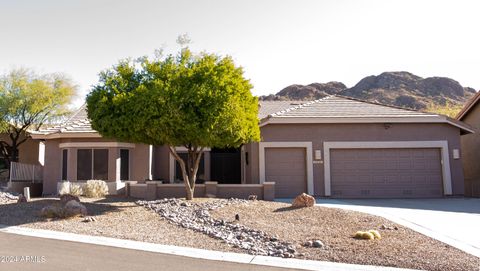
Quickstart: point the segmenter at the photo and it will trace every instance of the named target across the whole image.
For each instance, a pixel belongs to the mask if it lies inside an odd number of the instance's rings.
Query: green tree
[[[0,132],[8,134],[8,139],[0,141],[0,152],[5,159],[8,167],[11,162],[18,162],[18,147],[28,139],[29,131],[36,130],[45,123],[53,120],[67,113],[67,106],[75,94],[76,88],[72,83],[65,75],[57,73],[40,75],[29,69],[13,69],[8,73],[0,76]]]
[[[258,110],[258,99],[251,94],[251,84],[244,78],[242,69],[236,66],[230,57],[223,57],[213,54],[203,53],[194,55],[188,48],[184,48],[176,55],[170,55],[150,60],[143,58],[133,61],[122,61],[111,69],[101,73],[99,82],[87,97],[87,107],[88,115],[92,122],[92,127],[104,136],[124,141],[156,145],[168,145],[170,151],[180,165],[186,190],[186,199],[193,199],[196,177],[201,157],[206,147],[224,148],[229,147],[238,147],[242,144],[260,139],[257,114]],[[175,150],[175,146],[184,146],[188,152],[186,164],[180,157]]]

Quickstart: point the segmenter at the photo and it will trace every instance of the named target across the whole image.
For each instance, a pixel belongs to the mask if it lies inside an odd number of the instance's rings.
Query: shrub
[[[70,190],[71,184],[69,181],[62,181],[59,188],[59,195],[68,194],[70,194]]]
[[[83,189],[84,194],[86,197],[95,198],[99,198],[108,195],[108,187],[106,182],[101,180],[88,180],[86,184]]]
[[[370,232],[375,238],[376,239],[381,239],[381,237],[380,233],[376,230],[369,230],[369,234]]]
[[[361,239],[371,240],[376,239],[381,239],[380,233],[378,231],[374,230],[369,230],[371,231],[357,231],[354,236],[354,238]]]
[[[70,192],[69,194],[73,195],[78,197],[79,196],[83,195],[83,190],[81,185],[73,183],[71,183],[70,186]]]

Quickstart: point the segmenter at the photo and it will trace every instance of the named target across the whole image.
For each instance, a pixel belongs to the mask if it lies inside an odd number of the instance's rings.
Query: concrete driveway
[[[402,225],[455,247],[480,258],[480,199],[468,198],[443,198],[441,199],[345,199],[340,200],[332,199],[317,199],[317,205],[321,206],[339,208],[358,211],[384,217],[394,222]]]

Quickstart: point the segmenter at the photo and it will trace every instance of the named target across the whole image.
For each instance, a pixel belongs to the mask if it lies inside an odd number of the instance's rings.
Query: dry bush
[[[83,190],[81,185],[73,183],[71,183],[70,186],[70,193],[68,193],[75,196],[79,196],[83,195]]]
[[[59,189],[59,195],[68,194],[70,194],[70,190],[71,184],[69,181],[62,181]]]
[[[99,198],[108,195],[108,186],[106,182],[101,180],[88,180],[83,189],[84,194],[86,197],[93,198]]]

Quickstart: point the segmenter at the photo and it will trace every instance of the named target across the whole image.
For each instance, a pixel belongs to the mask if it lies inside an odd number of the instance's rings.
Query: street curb
[[[412,271],[412,269],[403,269],[399,268],[349,264],[320,261],[293,259],[288,259],[276,257],[262,256],[257,256],[245,254],[215,251],[185,247],[158,244],[112,238],[108,237],[84,235],[78,234],[54,231],[28,228],[16,226],[8,226],[0,224],[0,232],[42,238],[106,246],[143,251],[195,258],[210,260],[231,262],[235,263],[248,264],[307,270],[355,271]]]

